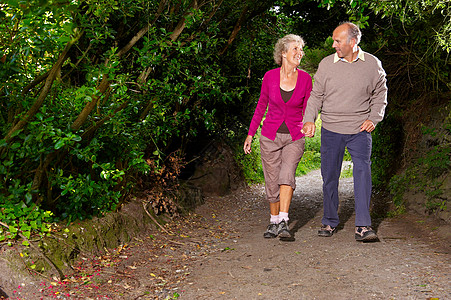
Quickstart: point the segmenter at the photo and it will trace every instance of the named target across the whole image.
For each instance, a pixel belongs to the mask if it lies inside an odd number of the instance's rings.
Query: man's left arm
[[[387,95],[386,74],[382,66],[380,61],[378,59],[377,64],[377,71],[375,88],[374,88],[369,100],[370,108],[370,114],[369,119],[364,122],[361,126],[361,131],[365,131],[372,132],[377,124],[383,119],[387,102]]]

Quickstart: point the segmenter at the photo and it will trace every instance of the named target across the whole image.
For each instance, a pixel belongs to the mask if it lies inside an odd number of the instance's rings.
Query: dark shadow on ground
[[[340,200],[339,209],[338,213],[340,222],[336,230],[339,231],[343,229],[344,228],[344,224],[346,224],[353,214],[354,212],[354,205],[355,207],[354,201],[354,197],[341,197]]]
[[[290,208],[290,230],[294,237],[290,239],[280,239],[286,241],[295,241],[296,232],[311,221],[322,208],[322,198],[318,197],[319,195],[313,195],[306,193],[296,193],[293,198]]]
[[[385,218],[387,218],[388,213],[391,209],[391,197],[388,193],[384,192],[378,192],[373,194],[372,199],[372,206],[371,210],[372,224],[373,229],[377,231],[377,230],[379,226]]]
[[[0,287],[0,299],[9,299],[9,297]]]

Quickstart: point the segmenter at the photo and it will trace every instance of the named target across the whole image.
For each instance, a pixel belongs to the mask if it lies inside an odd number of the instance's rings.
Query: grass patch
[[[306,137],[305,140],[306,140],[304,153],[302,158],[296,170],[296,176],[301,176],[306,174],[313,170],[319,169],[321,165],[321,157],[320,153],[321,139],[321,127],[322,123],[320,118],[318,117],[315,123],[316,129],[314,137],[310,138]]]
[[[343,168],[341,174],[340,173],[340,178],[349,178],[353,177],[353,165],[351,164]]]

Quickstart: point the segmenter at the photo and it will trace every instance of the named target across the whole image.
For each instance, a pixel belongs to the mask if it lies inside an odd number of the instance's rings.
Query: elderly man
[[[302,131],[307,137],[313,137],[315,132],[315,119],[321,110],[322,127],[321,136],[321,171],[323,179],[323,202],[324,210],[321,229],[317,232],[319,236],[331,237],[339,223],[338,210],[339,203],[338,192],[338,185],[345,148],[349,151],[354,165],[353,170],[355,205],[355,240],[360,241],[375,241],[379,238],[371,227],[370,202],[372,186],[371,175],[371,157],[372,140],[371,133],[383,118],[387,101],[386,75],[380,61],[374,56],[364,51],[358,46],[361,36],[360,29],[354,23],[346,22],[337,27],[333,33],[333,47],[336,53],[326,57],[320,62],[317,72],[314,77],[314,84],[304,117],[304,125]]]

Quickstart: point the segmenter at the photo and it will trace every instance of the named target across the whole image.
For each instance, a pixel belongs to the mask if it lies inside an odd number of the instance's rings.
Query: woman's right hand
[[[303,129],[302,127],[301,132],[305,134],[305,136],[312,138],[315,134],[315,132],[316,128],[315,123],[311,122],[307,122],[303,124]]]
[[[249,135],[248,135],[244,143],[244,147],[243,147],[245,155],[246,154],[252,153],[251,152],[251,147],[253,136]]]

